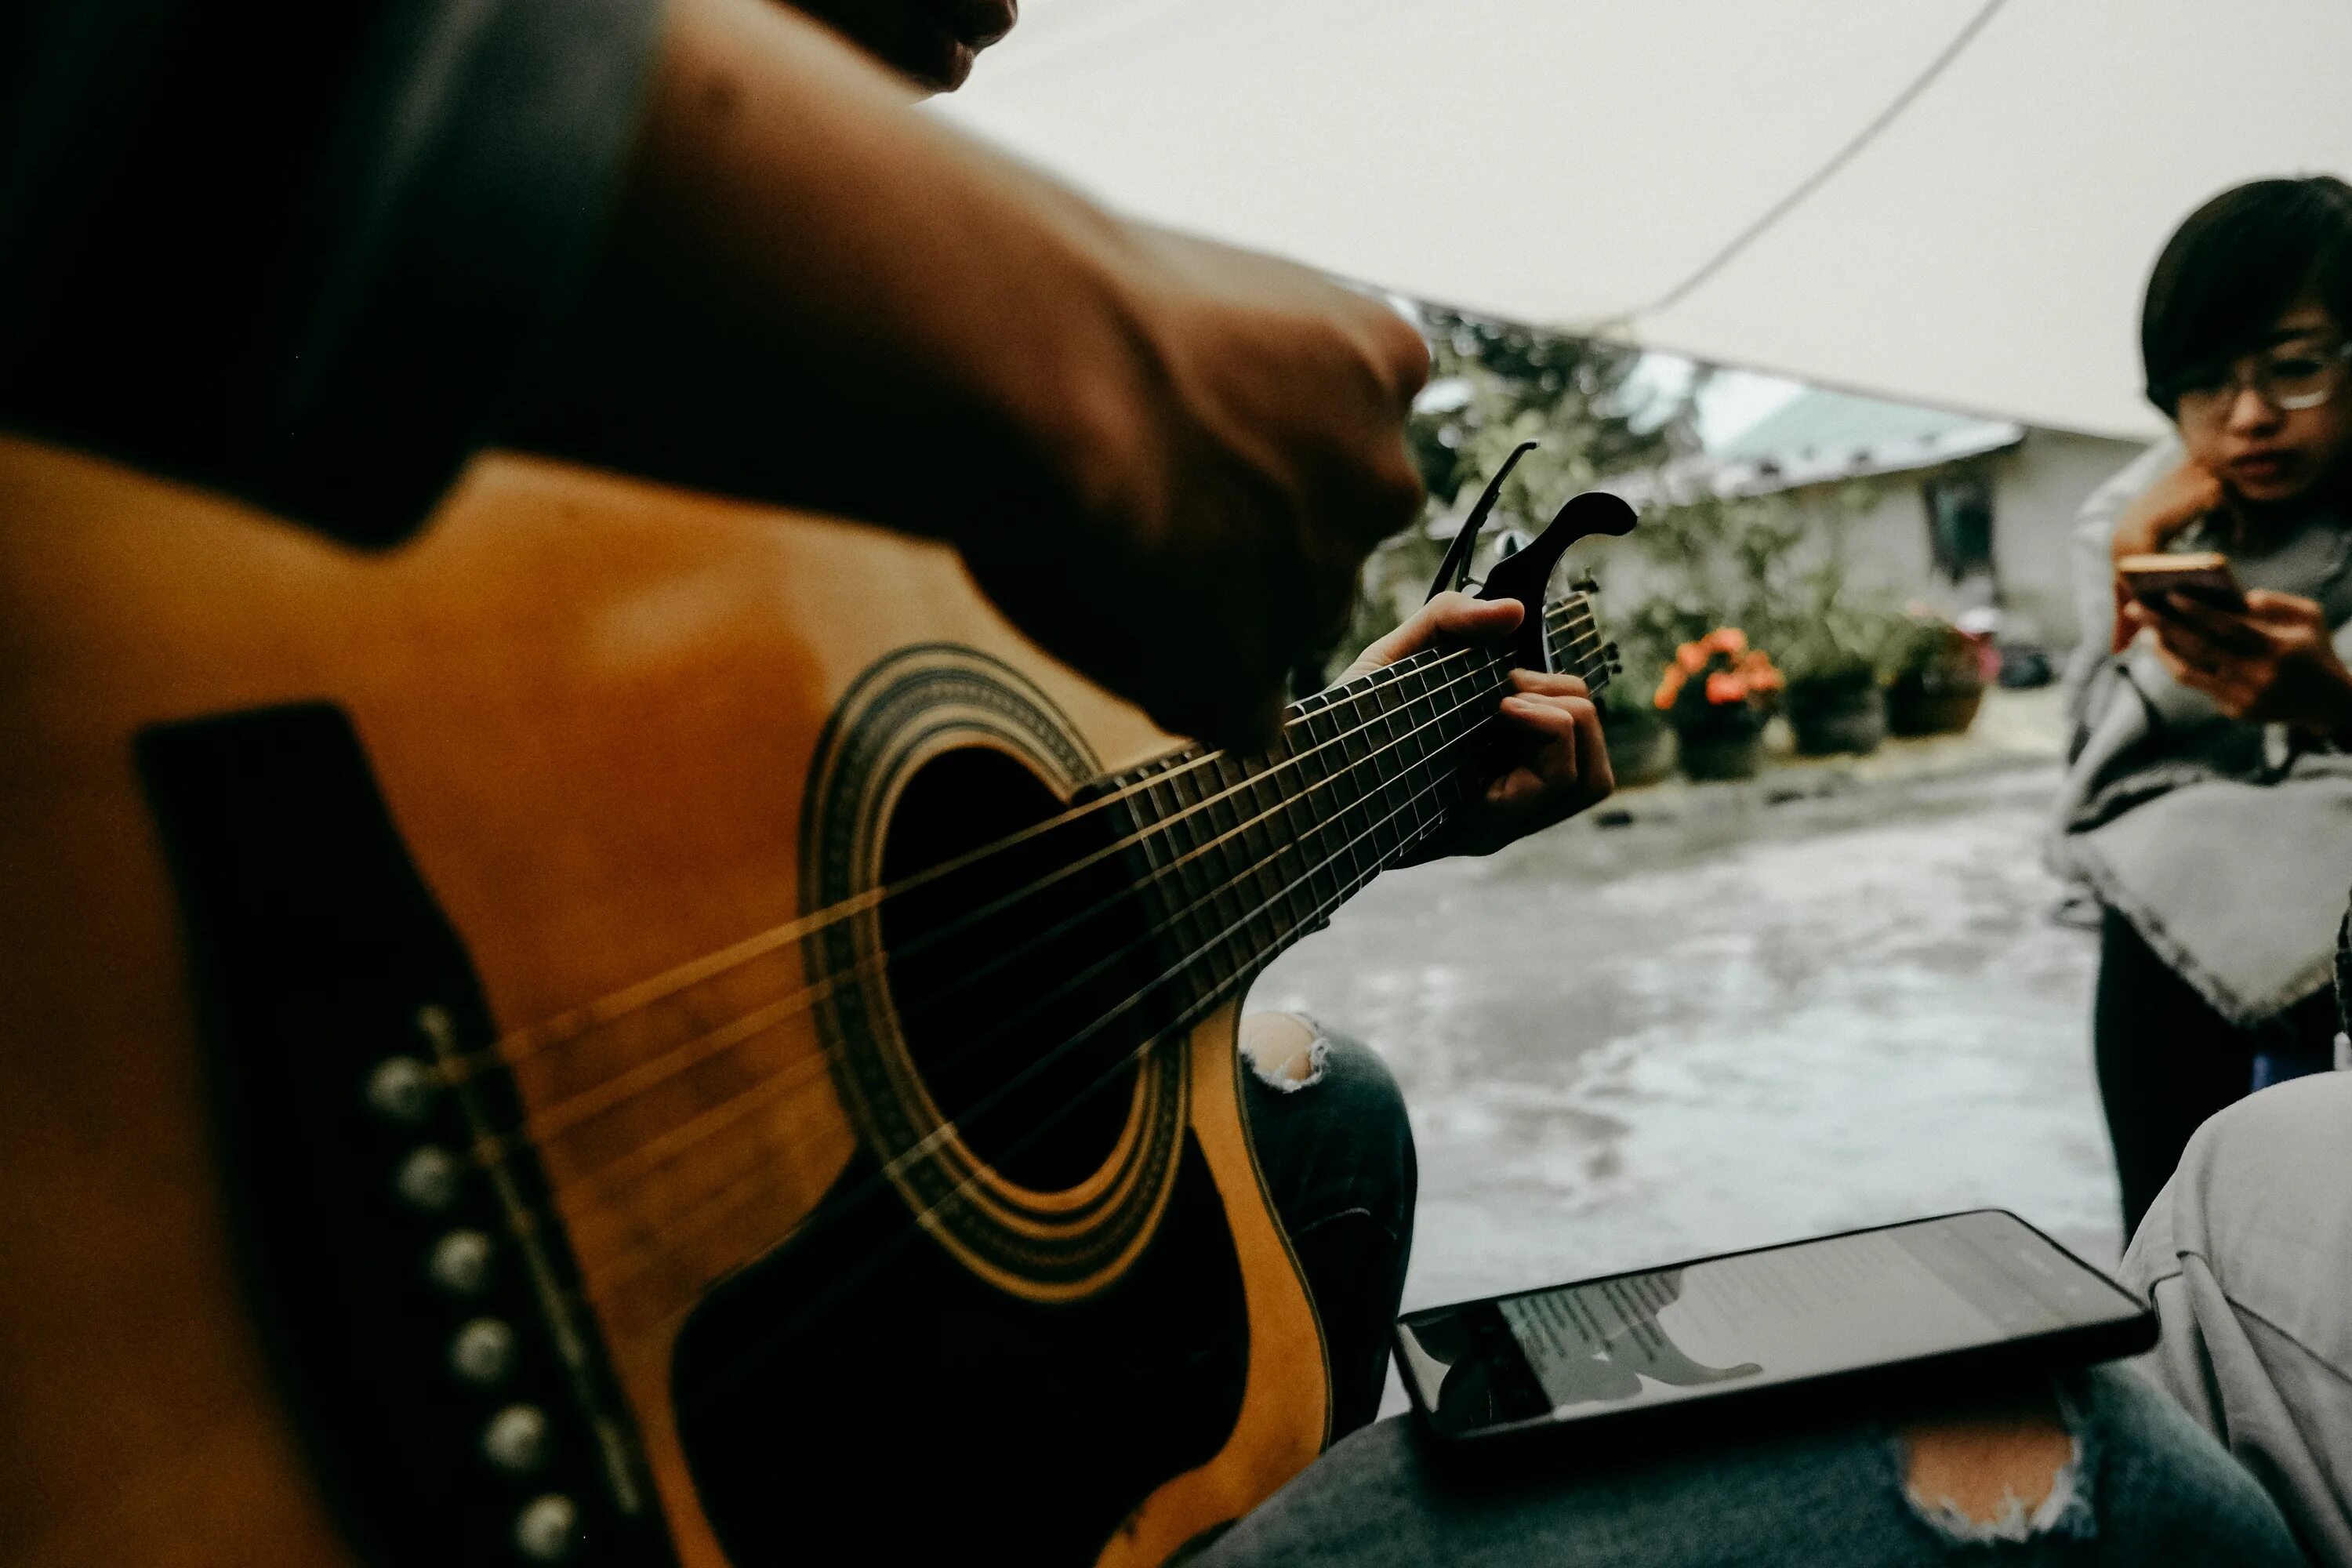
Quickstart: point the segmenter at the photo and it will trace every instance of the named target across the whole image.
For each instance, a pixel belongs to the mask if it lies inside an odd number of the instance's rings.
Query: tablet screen
[[[1633,1406],[1687,1401],[1729,1384],[1769,1385],[1900,1363],[2141,1315],[2140,1302],[2009,1214],[1979,1211],[1413,1313],[1401,1321],[1402,1359],[1436,1425],[1448,1431],[1546,1417],[1558,1422]]]

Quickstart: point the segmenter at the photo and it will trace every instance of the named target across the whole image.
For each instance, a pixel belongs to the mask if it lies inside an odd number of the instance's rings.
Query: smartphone
[[[2170,608],[2165,601],[2174,595],[2194,599],[2216,608],[2242,610],[2245,607],[2244,595],[2225,555],[2211,552],[2137,554],[2121,557],[2116,567],[2136,598],[2161,613]]]
[[[2136,1353],[2156,1342],[2156,1320],[2145,1302],[2012,1214],[1980,1209],[1409,1313],[1395,1327],[1401,1375],[1424,1429],[1453,1443],[1533,1432],[1628,1434],[1634,1428],[1792,1403],[1819,1405],[1827,1394],[1870,1396],[1901,1386],[1966,1385],[2000,1372],[2075,1365]]]

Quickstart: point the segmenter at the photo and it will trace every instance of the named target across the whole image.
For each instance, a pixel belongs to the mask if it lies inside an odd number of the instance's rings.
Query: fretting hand
[[[1520,746],[1509,767],[1487,783],[1480,798],[1464,810],[1434,847],[1437,853],[1486,854],[1584,810],[1610,795],[1614,783],[1596,708],[1582,679],[1573,675],[1521,669],[1511,671],[1513,691],[1500,700],[1498,713]],[[1482,601],[1458,592],[1438,595],[1390,634],[1370,646],[1342,678],[1343,681],[1381,668],[1440,642],[1492,643],[1517,630],[1524,613],[1517,600]]]
[[[2142,626],[2153,629],[2156,655],[2175,679],[2210,697],[2227,716],[2253,722],[2284,722],[2321,739],[2340,740],[2352,733],[2352,673],[2336,655],[2324,614],[2313,600],[2264,590],[2249,590],[2243,612],[2196,602],[2183,595],[2168,595],[2160,611],[2135,600],[2126,606],[2120,625],[2135,635]]]

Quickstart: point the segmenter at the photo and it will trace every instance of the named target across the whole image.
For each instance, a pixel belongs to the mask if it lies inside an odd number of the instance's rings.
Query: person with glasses
[[[2333,921],[2352,862],[2352,187],[2331,176],[2259,180],[2219,195],[2184,221],[2159,255],[2145,294],[2141,338],[2148,395],[2177,432],[2095,495],[2077,526],[2077,585],[2086,633],[2069,680],[2075,746],[2053,847],[2059,866],[2089,885],[2103,909],[2093,1051],[2119,1173],[2126,1233],[2136,1228],[2201,1121],[2264,1082],[2333,1064],[2336,1025],[2326,993]],[[2127,555],[2161,551],[2220,551],[2247,591],[2237,607],[2171,595],[2154,605],[2135,599],[2117,564]]]

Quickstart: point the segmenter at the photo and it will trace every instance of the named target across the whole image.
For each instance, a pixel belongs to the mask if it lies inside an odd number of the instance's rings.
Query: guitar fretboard
[[[1250,760],[1189,748],[1119,777],[1157,904],[1150,924],[1162,933],[1167,967],[1162,1012],[1173,1026],[1198,1018],[1380,873],[1411,857],[1478,784],[1476,767],[1497,724],[1496,703],[1509,688],[1510,660],[1484,649],[1422,653],[1296,703],[1274,748]],[[1601,641],[1587,598],[1575,595],[1550,606],[1545,626],[1555,668],[1580,675],[1597,695],[1616,669],[1615,650]]]

